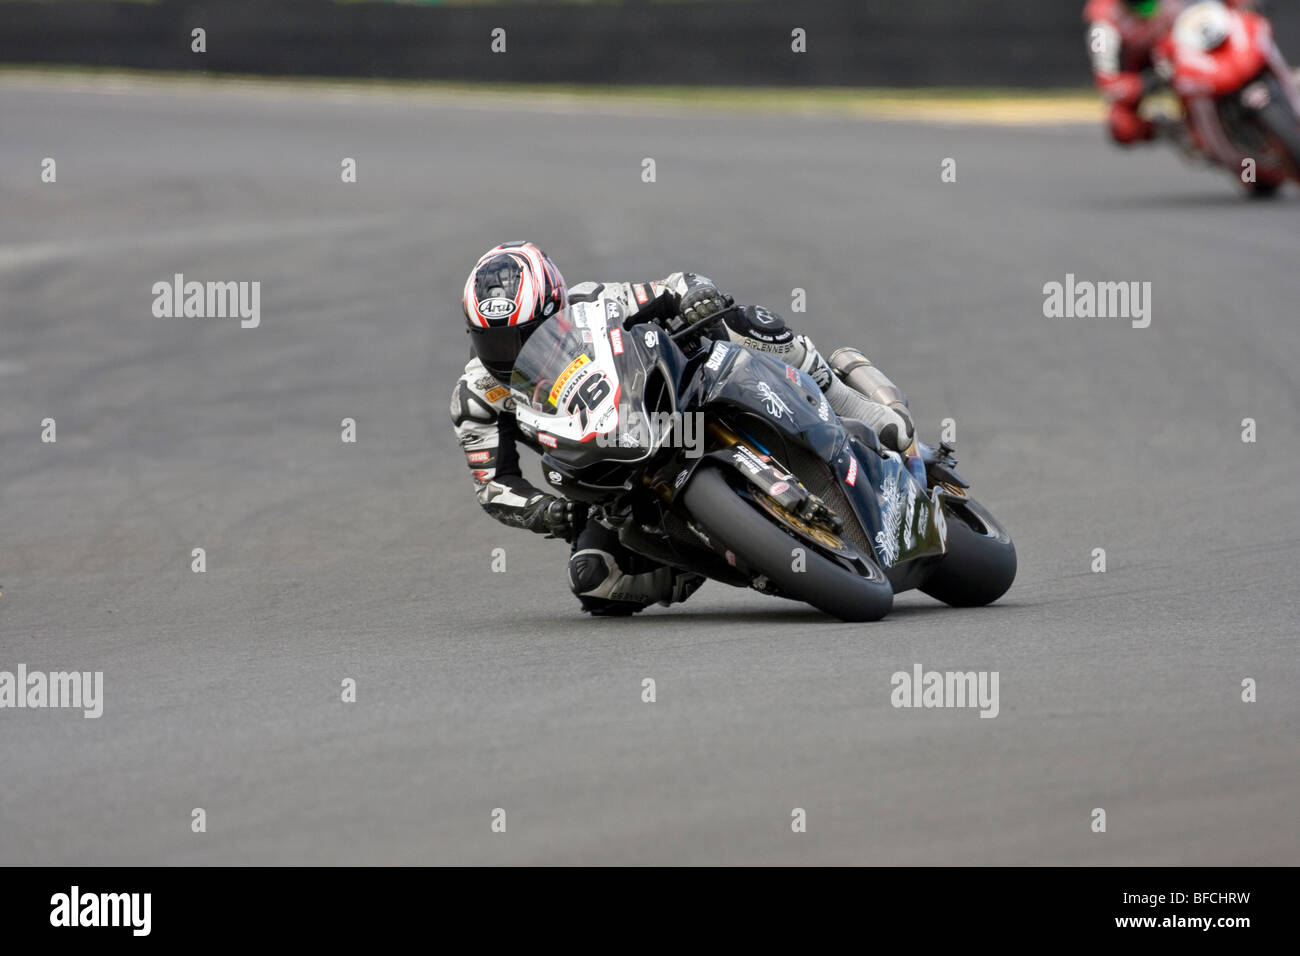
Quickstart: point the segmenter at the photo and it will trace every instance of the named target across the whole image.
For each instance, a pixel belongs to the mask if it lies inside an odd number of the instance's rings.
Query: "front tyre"
[[[948,531],[947,551],[920,589],[925,593],[951,606],[964,607],[984,606],[997,600],[1009,589],[1016,575],[1017,563],[1015,547],[1009,535],[989,512],[971,498],[960,501],[945,502],[945,515]]]
[[[1292,176],[1300,180],[1300,120],[1292,109],[1289,101],[1276,83],[1270,83],[1273,95],[1269,103],[1258,112],[1256,118],[1260,127],[1277,141],[1285,151],[1290,164]],[[1256,189],[1254,194],[1261,197],[1265,194]]]
[[[692,519],[714,539],[731,551],[752,571],[766,576],[786,597],[798,599],[847,622],[877,621],[891,611],[894,591],[870,554],[865,556],[874,570],[871,578],[863,577],[819,554],[808,542],[786,531],[736,492],[716,466],[700,466],[680,497]],[[793,549],[799,547],[805,551],[801,570],[794,570]]]

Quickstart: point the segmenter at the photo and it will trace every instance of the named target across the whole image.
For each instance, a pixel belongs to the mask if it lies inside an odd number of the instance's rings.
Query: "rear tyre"
[[[718,467],[701,466],[680,496],[686,509],[711,537],[731,551],[749,568],[766,576],[786,597],[798,599],[847,622],[878,621],[892,609],[893,589],[871,554],[865,556],[872,564],[872,578],[863,577],[819,554],[808,542],[786,531],[733,490]],[[803,570],[794,570],[791,550],[797,547],[804,549]]]
[[[965,607],[984,606],[997,600],[1009,589],[1014,580],[1017,568],[1015,547],[1009,535],[989,512],[972,499],[959,502],[946,501],[944,506],[948,532],[948,549],[920,590],[950,606]]]

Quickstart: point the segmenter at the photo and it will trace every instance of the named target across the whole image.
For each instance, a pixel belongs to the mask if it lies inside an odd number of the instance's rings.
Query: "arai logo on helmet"
[[[515,309],[515,303],[510,299],[503,297],[493,297],[483,300],[478,304],[477,311],[482,316],[489,319],[506,317],[512,314]]]

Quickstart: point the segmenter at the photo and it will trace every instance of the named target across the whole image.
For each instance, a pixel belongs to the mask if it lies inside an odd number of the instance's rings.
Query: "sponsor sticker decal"
[[[769,489],[769,494],[774,496],[782,494],[790,489],[790,485],[784,481],[778,481],[771,485]]]
[[[494,403],[506,397],[509,393],[509,388],[505,386],[497,386],[488,390],[485,394],[486,400],[490,403]]]
[[[758,390],[767,412],[775,419],[779,420],[788,415],[792,420],[794,416],[792,409],[775,393],[767,382],[761,381],[758,384]]]
[[[538,442],[543,445],[552,448],[557,448],[557,439],[554,435],[539,432],[537,438]]]
[[[614,355],[621,355],[624,351],[624,347],[622,337],[621,329],[611,329],[609,334]]]
[[[590,362],[590,358],[585,354],[581,354],[569,364],[556,380],[549,394],[549,401],[552,406],[556,405],[557,399],[564,387],[578,370]]]
[[[899,536],[904,515],[915,493],[909,488],[906,492],[900,488],[897,476],[889,476],[881,490],[882,503],[881,512],[882,529],[874,536],[878,548],[887,563],[892,564],[899,555]]]
[[[850,457],[850,464],[848,474],[845,480],[851,486],[855,486],[858,473],[858,465],[855,457]]]
[[[719,370],[730,348],[730,344],[723,342],[719,342],[714,345],[712,353],[706,364],[706,368],[716,372]]]
[[[487,450],[467,452],[467,458],[470,463],[487,463],[491,458],[491,452]]]
[[[939,489],[935,488],[931,495],[931,502],[935,527],[941,539],[944,543],[944,549],[947,550],[947,535],[946,520],[939,496],[940,494]]]
[[[739,445],[732,449],[732,460],[736,465],[752,475],[757,476],[764,473],[767,469],[765,463],[749,449],[745,446]]]
[[[503,297],[493,297],[480,301],[477,307],[478,313],[486,319],[509,317],[515,310],[515,303],[510,299]]]
[[[597,432],[601,432],[610,421],[613,416],[619,411],[617,405],[610,405],[597,417],[592,427]]]

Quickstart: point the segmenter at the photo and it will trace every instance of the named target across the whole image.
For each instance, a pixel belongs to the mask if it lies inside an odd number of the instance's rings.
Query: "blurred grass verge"
[[[420,99],[435,103],[490,104],[531,102],[545,108],[581,110],[595,106],[641,110],[688,108],[734,112],[818,114],[885,120],[1011,125],[1093,124],[1104,119],[1104,106],[1092,91],[1080,88],[1036,91],[976,88],[885,89],[825,87],[743,87],[621,86],[550,84],[497,84],[315,77],[271,78],[251,75],[176,73],[67,66],[32,67],[0,65],[0,84],[8,88],[35,87],[124,92],[135,90],[201,90],[277,94],[299,93],[350,98],[367,97]]]

